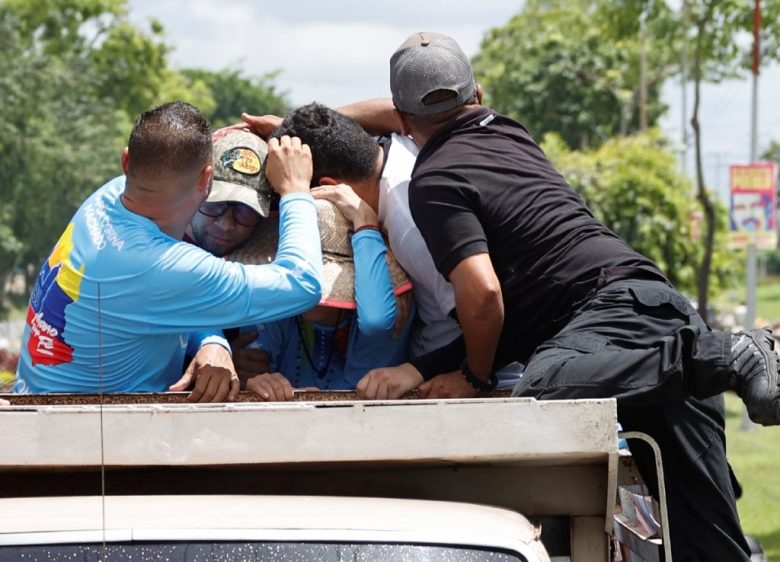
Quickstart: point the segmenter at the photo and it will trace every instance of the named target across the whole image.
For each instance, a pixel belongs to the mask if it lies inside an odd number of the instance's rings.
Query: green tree
[[[157,21],[152,21],[148,32],[138,28],[125,19],[116,19],[111,26],[102,30],[98,46],[91,49],[88,54],[92,64],[100,76],[96,94],[99,98],[112,100],[114,106],[128,114],[132,118],[153,106],[159,95],[169,72],[167,62],[170,49],[164,42],[162,26]]]
[[[0,170],[0,271],[3,277],[20,272],[32,277],[76,208],[93,189],[120,171],[118,157],[136,114],[152,105],[176,79],[167,67],[168,47],[164,44],[161,26],[153,21],[147,31],[132,26],[127,19],[126,0],[0,0]],[[210,100],[210,92],[201,85]]]
[[[188,71],[187,76],[168,67],[169,51],[161,24],[153,20],[144,26],[136,26],[128,20],[127,0],[0,0],[0,183],[0,279],[21,271],[31,279],[77,207],[91,191],[121,171],[117,160],[137,114],[163,102],[179,98],[199,106],[218,125],[238,120],[241,110],[283,113],[288,103],[272,84],[273,74],[251,79],[232,69],[220,72]],[[0,314],[5,304],[0,294]]]
[[[190,82],[190,86],[200,82],[206,85],[212,93],[215,104],[215,108],[210,112],[204,111],[211,122],[212,129],[239,122],[242,111],[257,114],[268,114],[283,115],[288,111],[289,105],[284,92],[278,92],[273,82],[277,76],[279,72],[271,72],[258,77],[247,77],[239,69],[227,69],[214,72],[201,69],[188,69],[181,72]]]
[[[18,23],[18,40],[22,49],[35,49],[55,59],[64,56],[82,59],[94,70],[91,84],[96,98],[112,100],[111,104],[131,117],[148,108],[157,97],[167,69],[167,58],[170,49],[164,42],[162,26],[155,20],[150,21],[148,30],[141,29],[127,21],[127,0],[2,0],[3,9],[14,15]]]
[[[156,98],[151,105],[155,106],[172,101],[178,100],[187,102],[199,108],[205,116],[209,117],[216,109],[216,101],[213,93],[207,84],[203,81],[198,79],[192,80],[185,76],[183,73],[169,69],[164,73],[162,82]]]
[[[706,82],[718,83],[724,79],[744,76],[750,71],[752,50],[750,43],[743,40],[745,35],[751,33],[753,26],[753,3],[736,0],[684,0],[679,20],[679,26],[686,38],[691,38],[683,44],[691,50],[691,61],[690,76],[694,84],[694,105],[691,124],[694,131],[697,186],[697,196],[704,214],[705,231],[704,236],[704,253],[700,264],[698,294],[699,312],[706,311],[710,289],[710,274],[714,261],[714,249],[718,217],[715,203],[704,182],[702,156],[703,125],[699,119],[699,110],[701,103],[701,83]],[[780,0],[764,1],[763,60],[777,60],[780,56]]]
[[[669,16],[664,2],[622,2],[625,6],[618,11],[611,2],[601,0],[528,0],[521,11],[504,26],[492,29],[487,33],[473,62],[477,78],[484,85],[488,105],[519,120],[539,139],[548,132],[556,132],[572,147],[596,146],[616,134],[624,135],[639,129],[639,102],[643,92],[640,81],[641,59],[644,51],[648,69],[646,83],[648,122],[652,125],[666,108],[660,100],[661,85],[671,71],[668,46],[653,41],[655,30]],[[639,29],[640,15],[652,26],[643,36]]]
[[[117,19],[126,15],[126,0],[2,0],[0,4],[5,12],[12,14],[16,20],[17,40],[22,48],[28,48],[33,44],[39,45],[46,54],[55,56],[64,51],[80,54],[86,53],[99,38],[105,30],[111,27]],[[90,33],[85,32],[87,28],[91,29]]]
[[[53,244],[54,238],[64,227],[76,207],[89,191],[117,170],[118,147],[113,143],[118,137],[114,110],[107,101],[94,98],[94,92],[99,80],[94,68],[82,57],[72,51],[64,51],[55,56],[47,52],[45,43],[26,40],[26,24],[0,4],[0,106],[0,229],[4,235],[0,247],[0,270],[5,278],[19,268],[28,273],[38,266]]]
[[[780,142],[772,140],[769,145],[762,153],[759,160],[766,161],[770,161],[775,163],[780,168]],[[780,207],[780,184],[778,187],[778,207]]]
[[[676,156],[670,151],[664,138],[654,129],[647,133],[611,139],[596,149],[585,151],[572,151],[559,136],[552,134],[545,137],[542,147],[573,188],[585,199],[594,215],[636,250],[655,261],[672,282],[683,291],[694,294],[697,286],[697,268],[703,249],[697,238],[700,234],[693,219],[698,207],[690,195],[692,190],[691,180],[677,171]],[[722,289],[733,283],[733,267],[732,258],[726,247],[727,227],[727,214],[724,208],[718,208],[718,231],[716,251],[715,285]]]
[[[760,159],[764,161],[770,161],[774,162],[780,166],[780,142],[772,140],[767,148],[761,153]]]

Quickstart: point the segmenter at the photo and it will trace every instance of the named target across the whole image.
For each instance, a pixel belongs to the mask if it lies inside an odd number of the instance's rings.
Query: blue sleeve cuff
[[[193,356],[204,346],[208,344],[217,344],[223,347],[232,355],[231,349],[229,344],[221,331],[216,331],[210,330],[191,333],[188,340],[187,355]]]
[[[285,204],[292,201],[299,200],[305,200],[313,202],[314,200],[313,196],[309,193],[297,192],[284,195],[280,199],[280,206],[286,206]]]
[[[384,239],[379,231],[372,228],[368,228],[352,234],[352,240],[358,240],[361,238],[373,238],[383,243],[384,245]]]

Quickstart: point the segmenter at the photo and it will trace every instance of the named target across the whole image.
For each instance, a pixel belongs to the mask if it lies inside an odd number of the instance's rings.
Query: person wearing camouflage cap
[[[218,257],[223,256],[240,247],[251,236],[260,220],[269,214],[273,191],[261,170],[267,154],[267,144],[256,135],[240,130],[220,130],[214,133],[214,177],[212,189],[207,200],[201,206],[193,217],[187,234],[189,241]]]

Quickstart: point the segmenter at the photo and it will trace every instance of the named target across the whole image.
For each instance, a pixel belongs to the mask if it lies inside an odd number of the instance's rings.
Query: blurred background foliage
[[[695,294],[698,274],[697,265],[701,260],[702,250],[698,203],[692,196],[694,187],[691,179],[680,172],[676,155],[670,150],[667,139],[655,128],[645,132],[623,137],[613,137],[596,148],[577,151],[571,149],[557,133],[547,133],[541,147],[568,182],[587,202],[594,215],[635,249],[654,260],[676,286],[689,294]],[[726,246],[727,212],[720,206],[712,281],[714,290],[719,291],[732,285],[741,269]]]
[[[289,105],[285,94],[275,87],[276,73],[254,77],[232,68],[219,71],[170,68],[169,57],[173,47],[167,44],[163,26],[153,19],[144,28],[129,22],[126,0],[0,0],[0,281],[4,288],[13,287],[26,300],[26,288],[53,244],[84,197],[119,171],[118,158],[138,114],[160,103],[180,99],[197,105],[215,127],[239,121],[241,112],[285,114]],[[0,297],[0,318],[15,304],[6,289]]]
[[[597,145],[616,135],[626,135],[639,130],[640,43],[638,31],[624,22],[639,18],[633,5],[620,10],[611,3],[585,0],[548,1],[528,0],[523,9],[504,26],[488,31],[474,62],[475,73],[485,89],[487,105],[522,122],[537,139],[549,132],[556,132],[572,149]],[[657,48],[648,51],[650,72],[647,80],[649,121],[653,125],[666,108],[660,100],[661,86],[671,71],[669,61],[673,55],[672,46]],[[659,14],[653,21],[660,25],[661,18]]]

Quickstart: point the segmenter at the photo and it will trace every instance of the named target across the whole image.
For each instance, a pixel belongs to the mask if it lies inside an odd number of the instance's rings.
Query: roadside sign
[[[733,248],[744,248],[753,243],[759,249],[775,249],[777,244],[776,192],[777,188],[777,167],[775,163],[754,163],[746,165],[733,165],[729,167],[730,177],[730,229],[729,246]]]

